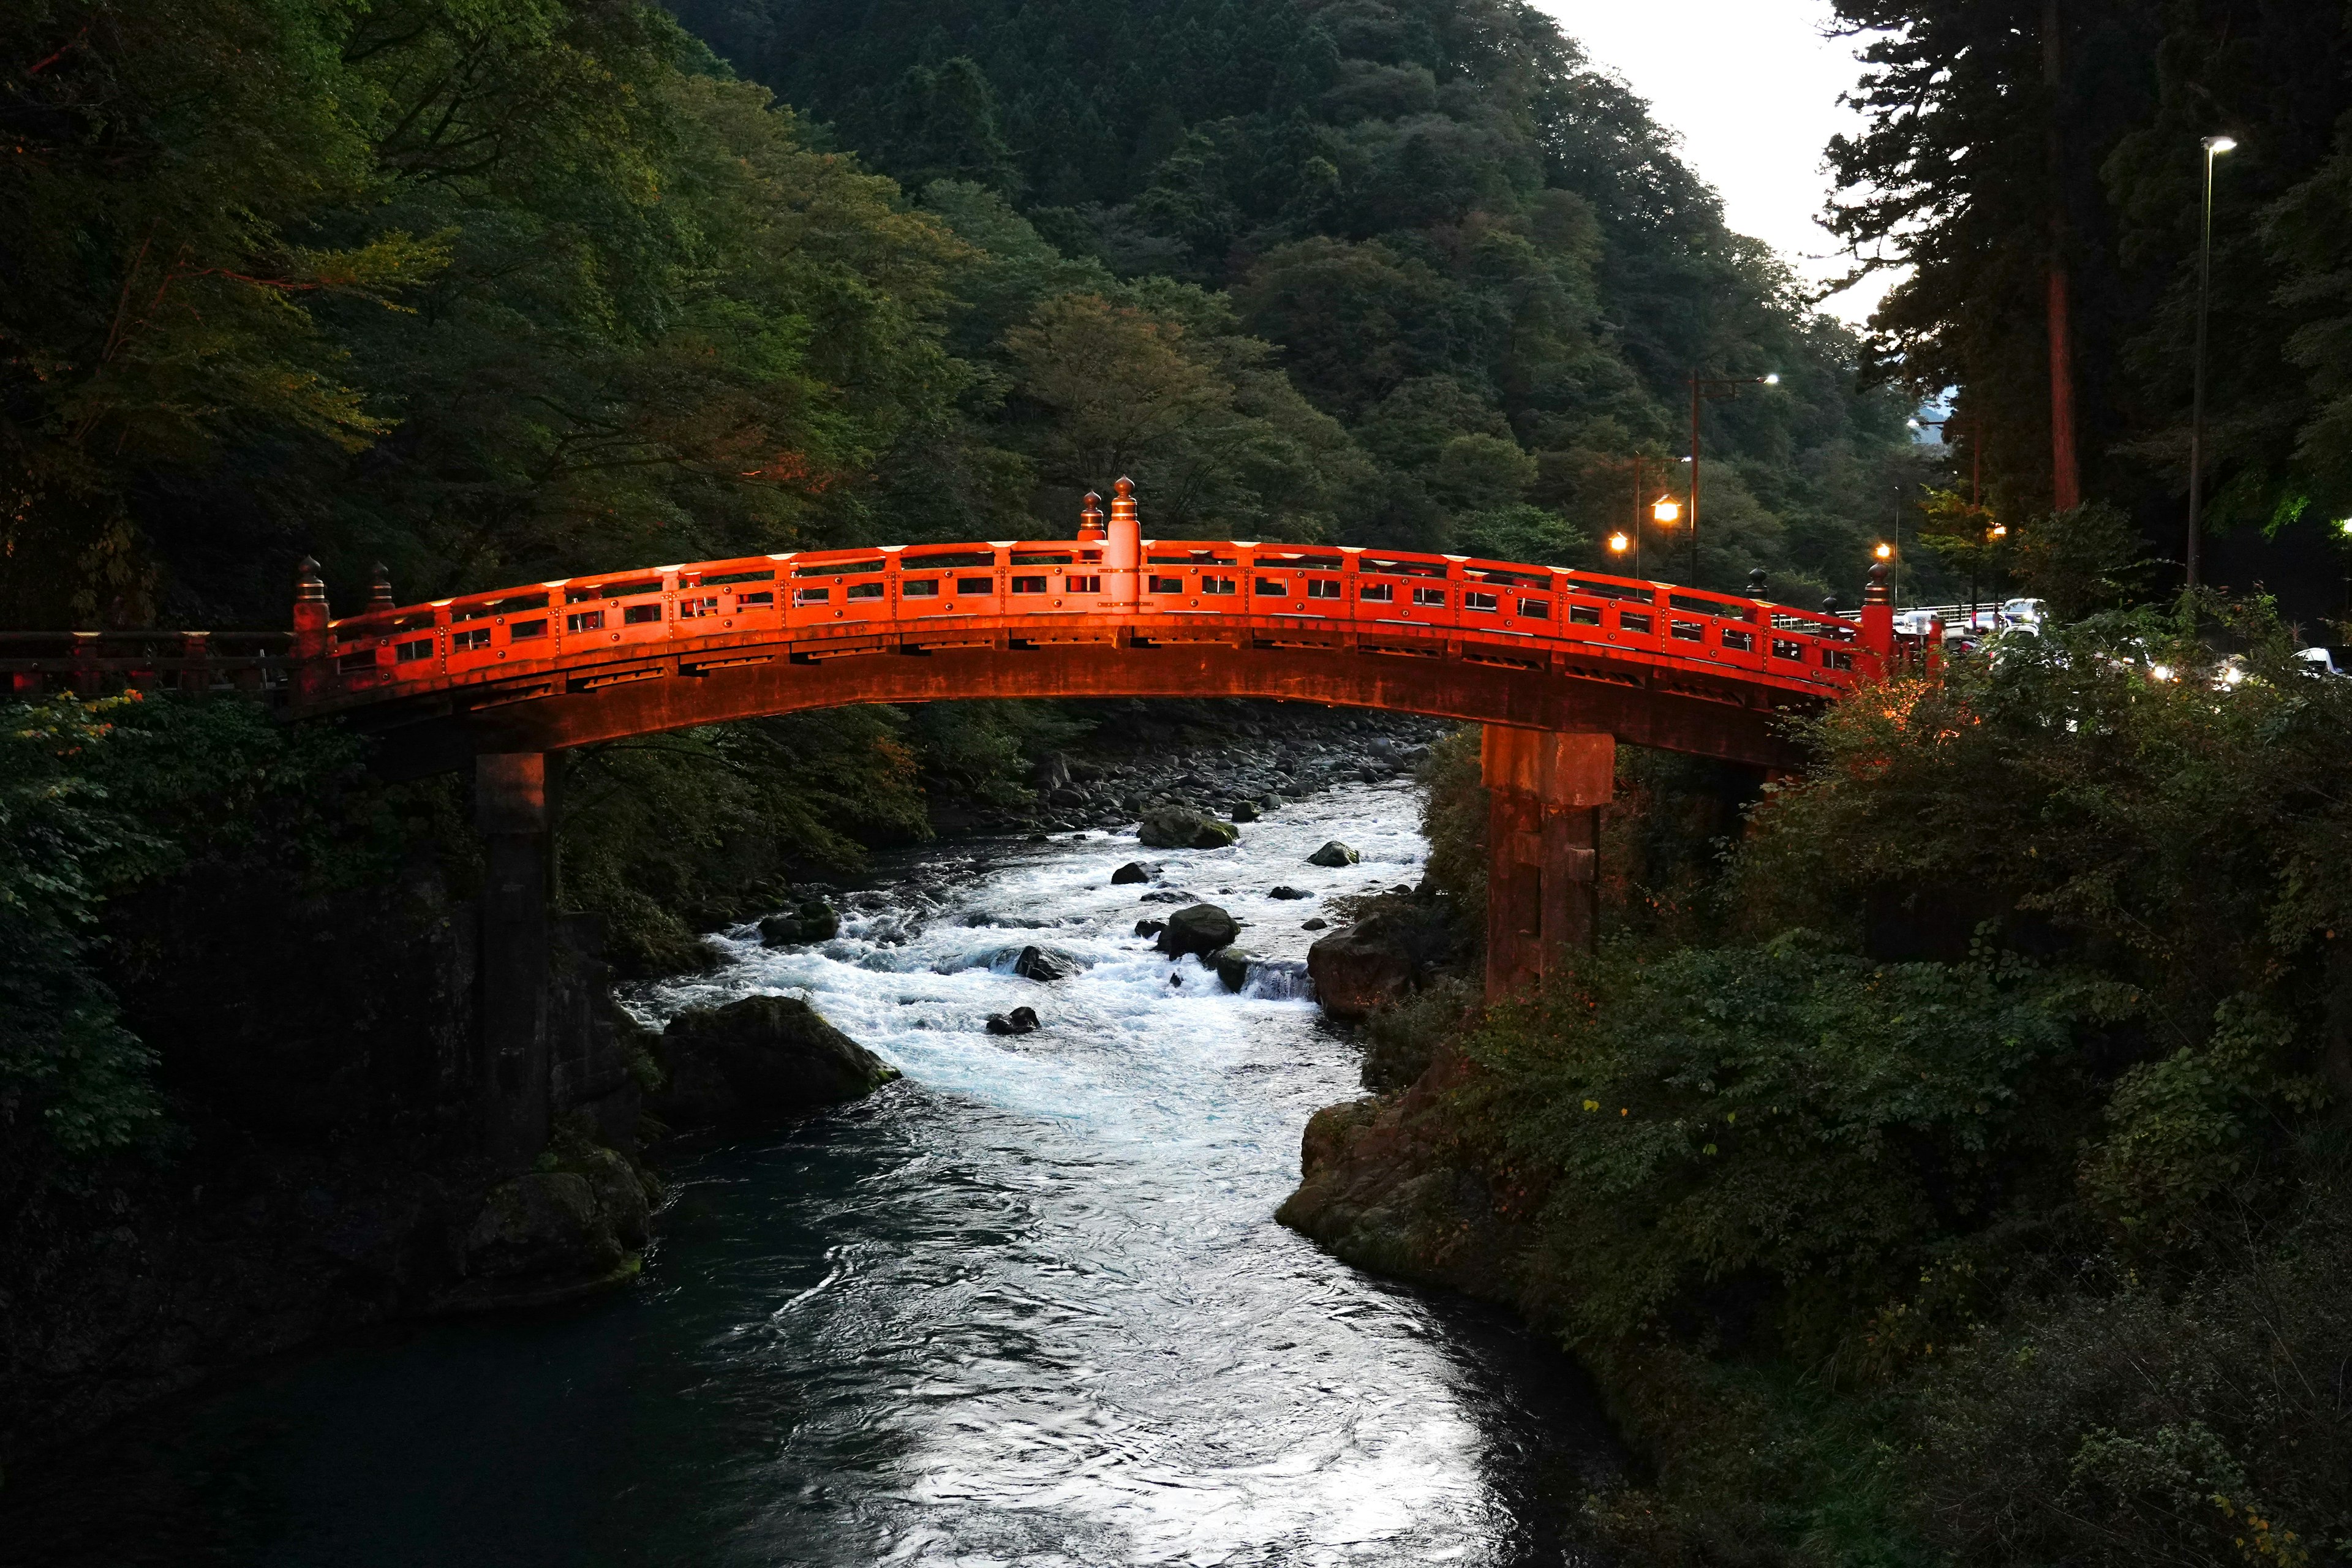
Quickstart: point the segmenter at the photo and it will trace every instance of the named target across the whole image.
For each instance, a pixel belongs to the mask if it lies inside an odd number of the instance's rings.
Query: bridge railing
[[[996,541],[782,552],[582,575],[406,605],[396,605],[381,567],[366,609],[332,620],[314,563],[303,563],[291,634],[9,634],[0,637],[0,668],[18,692],[63,682],[85,691],[137,684],[284,692],[298,708],[339,707],[468,687],[503,700],[785,656],[801,662],[892,647],[1018,647],[1043,643],[1234,640],[1460,658],[1624,679],[1688,673],[1832,697],[1901,659],[1880,566],[1860,620],[1654,581],[1454,554],[1251,541],[1141,539],[1130,486],[1121,481],[1107,531],[1091,500],[1077,539]]]
[[[89,698],[132,689],[210,693],[271,694],[288,689],[293,669],[289,634],[281,632],[140,631],[125,632],[0,632],[0,679],[10,695],[27,697],[61,689]]]
[[[1440,553],[1237,541],[1143,540],[1133,569],[1109,564],[1098,540],[992,542],[786,552],[593,574],[401,607],[383,603],[329,624],[324,669],[304,688],[305,701],[397,694],[587,660],[790,640],[821,658],[831,640],[909,631],[933,644],[961,631],[976,644],[1014,634],[1127,628],[1136,635],[1180,637],[1243,626],[1330,631],[1435,648],[1460,643],[1501,659],[1595,653],[1834,693],[1879,670],[1883,655],[1855,621],[1749,598],[1608,574]]]

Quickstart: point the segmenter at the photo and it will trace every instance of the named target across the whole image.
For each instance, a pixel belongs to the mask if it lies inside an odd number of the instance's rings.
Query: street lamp
[[[1698,526],[1700,515],[1700,463],[1699,428],[1702,400],[1737,396],[1747,384],[1777,385],[1780,379],[1777,372],[1752,377],[1721,378],[1702,377],[1694,371],[1688,378],[1691,395],[1689,508],[1691,580],[1696,585]]]
[[[2205,153],[2198,304],[2193,371],[2192,419],[2187,543],[2185,556],[2186,586],[2193,588],[2199,585],[2202,449],[2215,159],[2236,147],[2236,142],[2226,134],[2204,137],[2201,143]]]
[[[1610,460],[1610,466],[1630,464],[1633,475],[1632,503],[1632,526],[1630,533],[1621,531],[1613,532],[1607,542],[1612,554],[1622,556],[1629,547],[1633,554],[1636,577],[1642,575],[1646,531],[1643,526],[1642,494],[1645,493],[1644,465],[1655,461],[1637,452],[1629,458]],[[1662,509],[1653,506],[1651,513],[1660,523],[1672,523],[1679,514],[1679,508]],[[1617,543],[1620,539],[1626,540],[1626,544]]]

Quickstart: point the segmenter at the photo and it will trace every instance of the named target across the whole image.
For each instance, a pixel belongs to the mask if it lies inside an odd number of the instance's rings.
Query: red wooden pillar
[[[1481,768],[1490,800],[1486,989],[1490,999],[1566,973],[1594,947],[1598,932],[1598,855],[1601,809],[1613,795],[1614,737],[1607,733],[1567,733],[1488,726],[1485,728]]]
[[[550,1132],[549,991],[552,849],[547,756],[542,752],[486,753],[476,758],[476,820],[485,846],[486,879],[479,909],[478,1001],[481,1072],[479,1089],[486,1149],[508,1166],[524,1166],[541,1152]]]
[[[1888,563],[1880,561],[1870,567],[1860,617],[1863,646],[1875,655],[1880,677],[1894,674],[1894,611]]]

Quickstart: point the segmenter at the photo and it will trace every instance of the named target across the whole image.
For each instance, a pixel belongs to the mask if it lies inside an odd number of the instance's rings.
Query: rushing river
[[[1234,849],[1144,853],[1130,836],[964,845],[908,858],[850,899],[841,937],[821,947],[772,951],[739,937],[733,963],[711,975],[646,987],[627,999],[648,1018],[762,990],[799,994],[908,1075],[871,1100],[771,1141],[713,1152],[680,1171],[641,1289],[532,1319],[459,1322],[309,1359],[182,1411],[159,1465],[216,1494],[256,1563],[311,1568],[594,1564],[1546,1564],[1580,1561],[1562,1528],[1612,1450],[1581,1382],[1559,1355],[1486,1312],[1373,1279],[1331,1259],[1269,1217],[1297,1180],[1298,1133],[1314,1109],[1359,1092],[1355,1049],[1326,1026],[1278,963],[1236,996],[1192,958],[1172,964],[1131,932],[1151,890],[1191,889],[1248,921],[1243,942],[1275,960],[1302,958],[1325,898],[1417,879],[1423,849],[1404,786],[1342,785],[1248,826]],[[1010,957],[1030,942],[1085,963],[1079,976],[1046,986],[1010,973]],[[985,1017],[1028,1004],[1044,1022],[1034,1035],[991,1037]],[[1363,851],[1362,865],[1320,870],[1304,858],[1333,836]],[[1139,856],[1163,868],[1158,887],[1112,886],[1113,868]],[[1276,901],[1277,883],[1317,897]]]

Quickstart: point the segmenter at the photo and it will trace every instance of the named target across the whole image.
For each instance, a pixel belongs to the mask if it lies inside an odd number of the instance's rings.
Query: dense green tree
[[[2204,137],[2226,133],[2238,144],[2216,163],[2204,519],[2212,532],[2291,531],[2281,552],[2241,554],[2241,573],[2262,573],[2329,615],[2346,606],[2310,579],[2328,572],[2316,533],[2352,510],[2341,431],[2331,419],[2344,248],[2336,208],[2352,33],[2341,8],[2217,0],[1839,0],[1837,15],[1866,42],[1865,130],[1832,146],[1843,196],[1836,225],[1869,264],[1908,268],[1874,321],[1878,353],[1917,390],[1962,389],[1953,436],[1982,459],[1994,505],[2028,532],[2053,504],[2053,337],[2071,363],[2083,500],[2121,507],[2165,559],[2183,554]],[[2068,311],[2063,331],[2051,312],[2053,270]]]

